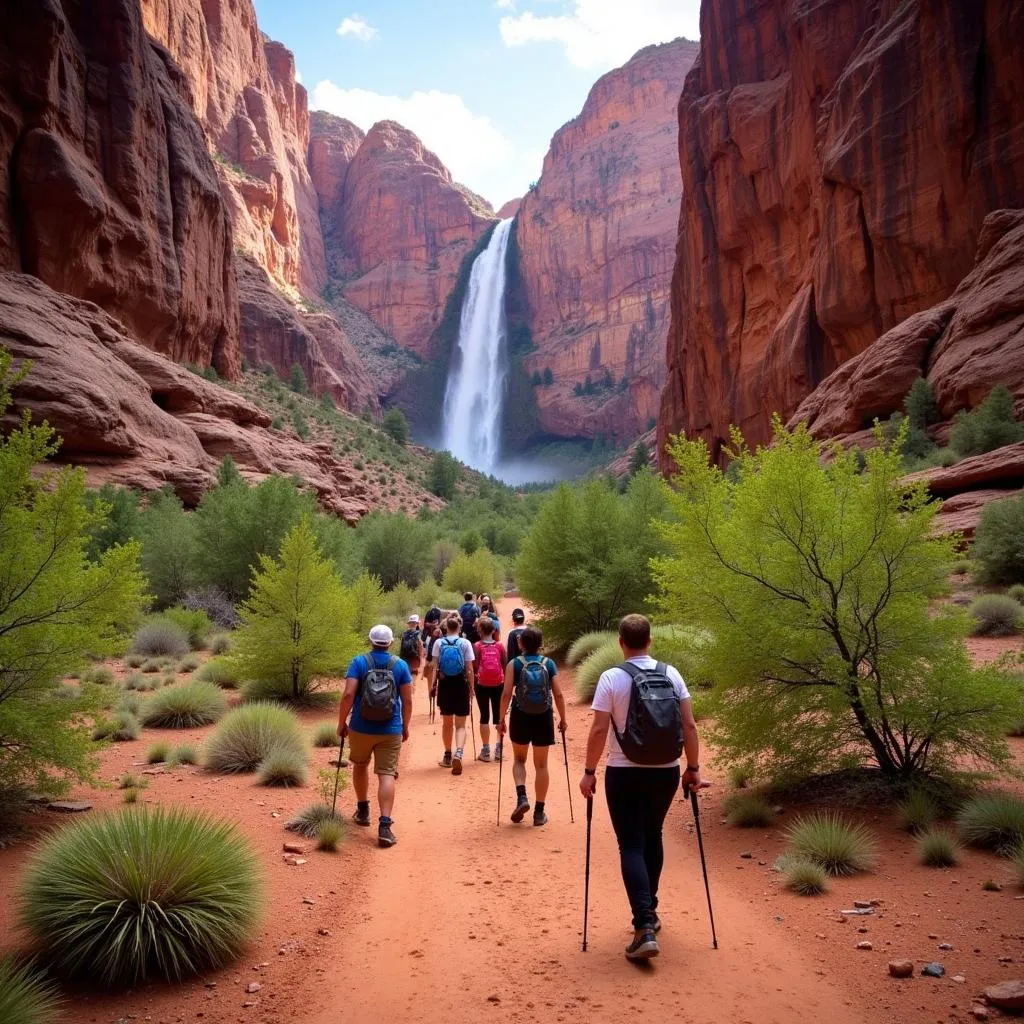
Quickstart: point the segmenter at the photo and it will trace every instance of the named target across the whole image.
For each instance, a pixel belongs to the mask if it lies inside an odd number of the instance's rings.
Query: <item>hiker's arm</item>
[[[357,678],[346,678],[345,689],[340,706],[337,733],[343,741],[348,732],[348,719],[352,709],[359,682]]]
[[[611,712],[595,710],[590,731],[588,738],[585,765],[586,769],[596,771],[607,742],[611,719]],[[583,796],[587,799],[591,799],[596,791],[596,774],[585,773],[580,781],[580,789]]]
[[[552,693],[559,716],[559,730],[564,734],[567,729],[567,722],[566,709],[564,697],[558,678],[556,676],[552,678]]]
[[[402,734],[403,742],[409,739],[409,728],[412,712],[412,687],[411,683],[402,686],[400,690],[401,694],[402,714]]]
[[[687,768],[683,773],[681,781],[683,785],[695,789],[702,788],[703,784],[699,773],[700,757],[699,737],[690,697],[680,701],[680,706],[684,737],[684,746]],[[691,771],[690,765],[697,769]]]
[[[476,675],[475,670],[475,661],[466,660],[465,664],[465,668],[470,697],[472,698],[474,692]]]
[[[504,736],[506,729],[506,718],[514,687],[514,667],[512,662],[509,662],[506,667],[505,674],[505,681],[501,697],[499,721],[496,724],[496,728],[500,736]]]

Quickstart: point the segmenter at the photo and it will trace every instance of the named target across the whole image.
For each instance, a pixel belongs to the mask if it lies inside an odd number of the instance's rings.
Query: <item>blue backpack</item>
[[[442,677],[456,677],[462,675],[465,669],[465,661],[461,646],[460,638],[446,637],[440,640],[440,652],[438,656],[438,668]]]
[[[529,714],[543,714],[551,709],[551,676],[543,657],[527,655],[518,659],[519,669],[515,692],[516,704],[520,711]]]

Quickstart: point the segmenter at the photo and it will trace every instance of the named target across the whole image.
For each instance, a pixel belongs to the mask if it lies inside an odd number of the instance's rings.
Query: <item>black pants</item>
[[[500,714],[500,703],[503,690],[503,686],[490,686],[477,683],[475,690],[476,701],[480,712],[480,725],[489,725],[492,717],[495,724],[499,724]]]
[[[663,824],[680,782],[680,770],[678,766],[670,768],[607,767],[605,775],[605,791],[610,816],[620,850],[621,870],[632,912],[634,929],[652,927],[658,905],[658,888],[664,859],[662,837]]]

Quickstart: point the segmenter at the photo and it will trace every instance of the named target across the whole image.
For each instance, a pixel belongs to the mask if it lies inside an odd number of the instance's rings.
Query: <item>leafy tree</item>
[[[375,513],[361,519],[356,530],[362,550],[363,564],[367,571],[378,578],[387,591],[403,581],[413,588],[420,583],[428,571],[433,543],[433,534],[429,527],[400,513],[390,515]]]
[[[923,377],[918,377],[911,387],[904,401],[904,407],[912,428],[924,431],[930,425],[939,421],[941,417],[939,408],[931,384]]]
[[[434,545],[433,554],[433,576],[437,584],[441,582],[445,570],[455,559],[459,553],[459,547],[451,540],[441,539]]]
[[[241,625],[236,629],[231,657],[245,677],[281,685],[292,700],[298,701],[311,692],[320,678],[338,675],[359,645],[352,631],[355,610],[351,597],[329,562],[320,552],[308,517],[304,517],[282,539],[279,559],[261,553],[250,596],[240,608]]]
[[[650,557],[663,552],[665,547],[653,524],[667,513],[667,488],[646,468],[634,476],[625,495],[620,495],[599,479],[574,487],[563,484],[544,501],[523,541],[516,564],[516,577],[524,598],[533,605],[549,643],[564,647],[585,632],[613,628],[623,614],[648,610],[651,587]]]
[[[218,468],[217,473],[217,482],[218,486],[226,486],[235,483],[239,483],[243,481],[235,461],[231,455],[225,455]]]
[[[990,502],[983,508],[972,551],[972,557],[978,563],[982,582],[993,584],[1005,584],[1024,583],[1024,497]]]
[[[644,442],[640,441],[633,447],[630,458],[629,469],[630,476],[634,476],[643,468],[650,465],[650,455],[649,448]]]
[[[308,382],[302,366],[297,362],[292,364],[289,374],[289,385],[292,390],[299,394],[306,394],[308,391]]]
[[[461,594],[467,591],[475,593],[487,593],[498,590],[503,582],[500,563],[490,551],[481,547],[470,553],[461,553],[448,565],[443,574],[443,585],[446,590]]]
[[[184,509],[181,502],[168,487],[150,496],[148,504],[139,515],[138,537],[141,542],[141,566],[149,584],[149,589],[158,607],[167,607],[181,602],[189,591],[197,582],[197,550],[195,520]]]
[[[552,386],[554,381],[553,373],[550,367],[545,367],[542,377],[543,385],[547,387]]]
[[[436,495],[446,500],[452,500],[455,496],[457,484],[461,478],[462,472],[461,467],[457,460],[447,451],[441,451],[436,454],[429,465],[427,476],[427,485],[429,490]]]
[[[336,405],[332,395],[329,391],[325,391],[321,394],[320,401],[320,406],[322,411],[327,414],[336,412]]]
[[[109,510],[96,527],[91,528],[87,554],[90,560],[95,561],[108,549],[119,544],[124,544],[138,537],[140,519],[139,492],[105,483],[97,490],[87,492],[86,503],[91,512],[101,504]]]
[[[471,555],[483,545],[483,539],[478,531],[474,529],[467,529],[461,534],[459,540],[459,544],[465,554]]]
[[[353,608],[352,629],[355,636],[361,640],[367,638],[369,630],[378,622],[384,598],[384,593],[379,578],[363,571],[354,581],[348,589]]]
[[[138,568],[139,548],[134,540],[108,547],[94,561],[87,558],[86,549],[104,527],[109,508],[101,501],[87,499],[84,472],[68,468],[36,474],[35,467],[57,452],[60,442],[48,424],[33,425],[27,413],[7,436],[0,439],[0,792],[29,787],[42,792],[59,793],[71,780],[90,781],[96,768],[84,714],[97,712],[99,701],[84,687],[81,696],[62,696],[60,678],[84,664],[86,653],[99,656],[117,653],[141,613],[145,583]],[[11,405],[11,390],[25,377],[26,369],[14,372],[12,355],[0,349],[0,419]]]
[[[888,777],[904,779],[931,772],[955,770],[969,760],[984,766],[1005,764],[1009,754],[1002,734],[1020,700],[995,668],[973,670],[964,642],[966,619],[957,609],[935,609],[930,600],[944,591],[955,541],[932,536],[936,508],[923,484],[902,483],[901,436],[890,446],[877,431],[878,447],[864,453],[865,469],[860,474],[854,453],[841,450],[826,467],[821,464],[822,447],[802,426],[791,434],[775,418],[773,445],[751,452],[734,430],[730,454],[740,466],[734,483],[711,464],[705,443],[676,438],[669,450],[679,469],[670,501],[679,521],[662,530],[673,553],[656,561],[655,577],[662,589],[662,607],[671,620],[705,629],[704,668],[715,682],[715,742],[724,760],[757,763],[765,776],[800,776],[871,761]]]
[[[292,409],[291,416],[292,425],[299,438],[303,440],[307,440],[310,433],[307,421],[301,409],[297,407]]]
[[[382,428],[387,435],[400,445],[405,446],[409,439],[409,427],[408,422],[402,410],[396,407],[392,407],[385,414],[382,421]]]
[[[1015,417],[1013,396],[1004,385],[997,385],[975,411],[958,413],[950,439],[950,446],[963,456],[978,455],[1024,439],[1024,424],[1018,423]]]

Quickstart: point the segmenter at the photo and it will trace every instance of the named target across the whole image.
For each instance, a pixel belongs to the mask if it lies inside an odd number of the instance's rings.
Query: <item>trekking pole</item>
[[[695,790],[688,786],[684,786],[684,797],[689,797],[694,817],[706,893],[713,940],[713,949],[718,948],[706,864],[701,829],[697,795]]]
[[[586,820],[587,824],[586,835],[585,880],[584,909],[582,951],[587,952],[587,940],[589,897],[589,885],[591,850],[591,832],[593,800],[590,796],[587,800],[587,807]]]
[[[498,802],[497,809],[496,827],[500,827],[501,811],[501,805],[500,801],[501,791],[502,769],[503,765],[504,755],[503,741],[504,737],[498,733],[498,745],[501,746],[501,757],[498,758],[499,766]]]
[[[344,743],[344,738],[340,738],[339,745],[339,751],[337,761],[337,765],[332,802],[332,818],[335,814],[337,796],[338,792],[341,766]]]
[[[570,814],[571,823],[574,823],[574,818],[572,800],[572,788],[570,780],[567,753],[567,743],[564,731],[562,734],[563,748],[567,781],[567,785],[569,798]]]

